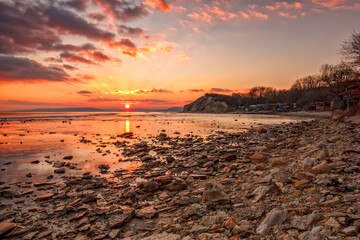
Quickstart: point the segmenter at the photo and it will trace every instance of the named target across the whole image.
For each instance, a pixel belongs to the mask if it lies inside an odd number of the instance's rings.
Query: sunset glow
[[[313,0],[307,1],[267,1],[263,0],[249,1],[218,0],[204,1],[162,1],[138,0],[130,1],[112,0],[108,1],[86,0],[27,1],[8,0],[0,2],[1,25],[0,32],[0,110],[11,110],[41,108],[91,107],[109,109],[121,109],[121,105],[131,103],[132,108],[151,108],[158,109],[185,105],[208,92],[225,94],[242,93],[255,86],[270,86],[280,89],[289,88],[297,78],[317,72],[322,63],[338,63],[341,59],[338,53],[339,44],[354,28],[358,27],[360,8],[358,0],[326,1]]]
[[[125,106],[126,109],[129,109],[130,107],[129,103],[128,105],[127,103]]]

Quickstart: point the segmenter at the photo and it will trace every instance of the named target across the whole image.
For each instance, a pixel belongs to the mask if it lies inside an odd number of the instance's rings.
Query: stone
[[[18,226],[14,223],[6,222],[1,222],[0,225],[0,236],[2,236],[16,228]]]
[[[259,162],[264,160],[265,158],[266,157],[262,154],[260,153],[256,153],[254,154],[249,157],[251,161],[252,160],[254,162]]]
[[[166,189],[170,191],[179,191],[183,190],[187,188],[187,185],[185,181],[179,178],[175,178],[177,179],[173,179],[171,183],[167,185],[166,184]]]
[[[330,173],[332,168],[332,165],[327,163],[328,162],[323,162],[311,168],[312,173],[317,174],[319,174]]]
[[[198,203],[195,203],[191,205],[185,210],[185,212],[183,216],[185,218],[189,218],[187,217],[193,216],[195,215],[200,217],[205,215],[207,211],[206,208],[207,207],[203,205]]]
[[[121,229],[113,229],[109,232],[108,236],[112,239],[113,239],[117,238],[120,234],[121,233]]]
[[[136,214],[137,217],[139,218],[146,219],[150,219],[156,217],[158,213],[156,209],[155,210],[154,206],[147,206],[149,207],[145,207],[139,210]]]
[[[238,225],[237,221],[235,217],[232,216],[228,218],[225,223],[225,227],[226,229],[230,229],[230,230],[234,228],[234,227]]]
[[[39,160],[35,160],[30,162],[33,164],[37,164],[41,162]]]
[[[50,230],[48,231],[46,231],[41,233],[36,236],[38,240],[39,239],[40,239],[51,235],[52,233],[52,231]]]
[[[261,223],[256,230],[256,233],[262,235],[264,235],[268,233],[270,228],[276,225],[279,225],[286,221],[288,217],[288,212],[284,210],[274,209],[267,214],[265,218]]]
[[[155,178],[154,177],[154,182],[155,180],[158,184],[162,185],[170,183],[172,181],[172,177],[169,175],[165,175],[163,176],[159,176]]]
[[[331,218],[328,219],[325,223],[325,225],[331,227],[335,228],[339,228],[340,226],[340,225],[335,219],[331,217]]]
[[[109,221],[109,225],[111,229],[119,228],[123,226],[125,224],[131,221],[135,215],[135,211],[132,209],[128,209],[127,211],[122,214],[116,215],[111,215],[108,220]]]
[[[242,221],[238,222],[238,230],[240,230],[242,232],[247,232],[252,230],[253,229],[253,225],[250,221],[246,220],[240,220]],[[235,231],[234,233],[236,234]]]
[[[228,203],[230,202],[230,198],[228,194],[222,189],[216,185],[211,183],[206,183],[205,188],[203,194],[203,202],[207,205],[212,205]]]
[[[344,233],[348,236],[355,236],[357,235],[359,231],[358,232],[358,227],[354,226],[350,226],[345,228],[341,231]]]
[[[311,231],[308,231],[300,235],[299,238],[301,240],[322,240],[324,239],[322,235],[321,236],[320,231],[324,228],[321,226],[316,226],[318,227],[314,227]]]
[[[269,187],[265,186],[260,186],[256,188],[251,194],[255,196],[254,201],[254,202],[258,202],[260,199],[264,197],[269,190]]]
[[[40,196],[34,199],[34,201],[45,201],[50,199],[55,195],[53,194],[47,194]]]
[[[32,173],[27,173],[26,176],[27,177],[31,178],[32,177]]]
[[[170,233],[162,233],[158,234],[155,234],[148,237],[142,238],[142,240],[179,240],[181,239],[180,235],[178,235]]]
[[[341,201],[339,197],[338,196],[334,197],[334,198],[324,202],[320,203],[319,205],[323,207],[328,207],[336,205],[340,203],[341,203]]]
[[[64,156],[63,159],[66,160],[72,160],[73,158],[73,156],[71,155],[66,155],[68,156]]]
[[[318,220],[319,220],[319,216],[315,214],[308,214],[310,215],[298,216],[294,216],[292,220],[291,221],[291,225],[295,228],[299,229],[300,230],[305,230],[307,229]]]
[[[156,182],[152,182],[152,181],[150,182],[143,182],[139,184],[139,187],[147,192],[151,193],[156,192],[159,188],[159,184]]]
[[[237,159],[237,155],[235,154],[229,154],[231,155],[227,155],[223,157],[223,160],[226,161],[232,161]]]
[[[55,169],[54,172],[56,174],[64,174],[66,172],[65,168],[58,168],[60,169]]]

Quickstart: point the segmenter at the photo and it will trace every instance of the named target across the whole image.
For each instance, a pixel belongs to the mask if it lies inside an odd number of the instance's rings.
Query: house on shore
[[[360,80],[356,80],[347,83],[340,87],[338,94],[341,100],[335,103],[333,107],[333,111],[332,116],[333,119],[340,119],[357,115],[360,115]]]

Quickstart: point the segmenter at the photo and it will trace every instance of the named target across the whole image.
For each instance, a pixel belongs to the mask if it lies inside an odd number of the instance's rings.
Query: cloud
[[[48,7],[44,12],[44,16],[47,17],[47,22],[48,26],[52,27],[58,30],[59,32],[67,34],[79,35],[84,36],[90,39],[108,41],[114,40],[115,35],[114,33],[97,28],[95,24],[91,24],[84,19],[73,13],[67,10],[54,7]]]
[[[236,91],[230,89],[216,88],[212,88],[208,90],[208,92],[215,93],[231,93]]]
[[[68,1],[67,1],[63,3],[64,5],[79,11],[85,11],[87,7],[87,4],[88,0],[70,0]]]
[[[186,91],[190,92],[205,92],[205,90],[203,89],[190,89]]]
[[[138,52],[136,45],[133,43],[131,39],[127,38],[123,38],[119,41],[109,42],[107,42],[108,46],[113,47],[111,48],[116,48],[120,49],[123,54],[133,57],[136,57]]]
[[[173,93],[172,91],[165,89],[159,89],[154,88],[150,89],[144,89],[126,90],[119,90],[113,91],[107,94],[122,94],[126,95],[133,94],[141,94],[158,93]]]
[[[116,102],[125,103],[129,103],[129,102],[133,104],[144,103],[150,103],[157,104],[166,103],[170,102],[168,100],[150,99],[130,99],[112,98],[91,98],[87,101],[94,102]]]
[[[24,101],[20,100],[0,100],[0,104],[3,105],[24,105],[33,106],[31,105],[40,106],[57,105],[62,105],[58,103],[41,102]]]
[[[63,52],[60,54],[60,58],[71,62],[75,62],[94,65],[97,63],[95,63],[89,59],[87,59],[79,55],[74,54],[74,53],[67,52]]]
[[[145,35],[145,30],[139,27],[129,27],[124,25],[120,25],[119,27],[118,25],[118,32],[122,35],[133,37],[139,37],[143,36],[143,37],[147,38],[149,37]]]
[[[45,24],[45,21],[39,9],[34,7],[28,7],[23,10],[17,9],[17,5],[11,6],[4,3],[0,2],[0,53],[7,54],[14,54],[24,52],[33,52],[39,48],[45,48],[62,42],[61,38],[55,32]]]
[[[303,8],[303,4],[299,2],[295,2],[292,4],[290,4],[286,2],[277,2],[273,5],[267,5],[266,8],[273,11],[279,9],[283,8],[284,9],[299,9]]]
[[[78,91],[77,94],[85,95],[89,95],[93,94],[93,92],[86,90],[80,90],[82,91]]]
[[[45,66],[33,60],[27,58],[23,58],[10,56],[0,56],[0,73],[1,77],[0,81],[3,82],[29,81],[66,81],[70,80],[70,77],[63,69],[56,66]]]
[[[71,71],[74,70],[76,70],[79,69],[71,65],[65,64],[63,64],[63,68]]]
[[[162,0],[147,0],[143,3],[145,4],[157,9],[158,9],[164,12],[168,12],[171,11],[172,7],[172,5],[168,3],[166,2],[168,1]]]
[[[113,19],[117,19],[123,21],[135,20],[136,19],[141,18],[148,15],[149,13],[147,9],[141,4],[135,5],[130,2],[119,0],[121,1],[115,0],[92,0],[94,4],[98,6],[103,9],[103,10],[106,14],[111,16]]]
[[[39,48],[39,49],[47,51],[87,51],[94,50],[98,49],[92,44],[88,43],[80,46],[78,46],[70,44],[58,44],[51,46],[44,46]]]

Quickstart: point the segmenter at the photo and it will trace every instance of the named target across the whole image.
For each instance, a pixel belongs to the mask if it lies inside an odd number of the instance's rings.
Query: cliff
[[[184,106],[184,108],[183,112],[189,112],[210,113],[221,113],[232,112],[236,110],[236,102],[235,102],[233,97],[225,95],[215,94],[205,94],[205,95],[199,98],[193,102],[189,104]]]

